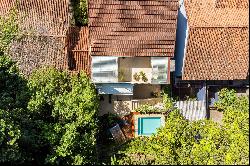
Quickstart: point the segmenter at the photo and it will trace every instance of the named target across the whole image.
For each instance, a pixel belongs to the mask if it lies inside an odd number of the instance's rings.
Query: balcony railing
[[[148,104],[152,105],[156,105],[158,103],[162,102],[162,98],[150,98],[146,99],[135,99],[128,101],[114,101],[114,108],[113,106],[114,112],[115,112],[125,114],[126,113],[131,113],[129,112],[133,111],[142,105]]]
[[[132,110],[133,111],[142,105],[148,104],[151,105],[156,105],[158,103],[162,102],[162,98],[148,98],[150,99],[145,99],[131,100]]]

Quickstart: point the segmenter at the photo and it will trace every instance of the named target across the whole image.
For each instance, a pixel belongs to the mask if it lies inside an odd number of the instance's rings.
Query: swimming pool
[[[165,125],[165,116],[162,114],[137,114],[133,116],[134,126],[134,135],[135,137],[142,136],[149,136],[157,132],[157,128],[158,128]]]
[[[161,117],[140,117],[142,118],[138,118],[138,135],[147,136],[149,136],[157,132],[157,128],[161,127],[162,123],[161,121]]]

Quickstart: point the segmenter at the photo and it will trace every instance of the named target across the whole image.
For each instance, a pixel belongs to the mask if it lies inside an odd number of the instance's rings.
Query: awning
[[[105,94],[122,95],[133,95],[133,85],[129,83],[103,83],[101,84],[96,84],[96,88],[98,89],[98,93],[101,94]]]

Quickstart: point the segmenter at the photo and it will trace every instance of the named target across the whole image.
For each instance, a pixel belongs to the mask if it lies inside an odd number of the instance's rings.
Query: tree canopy
[[[179,110],[175,110],[170,113],[166,119],[165,126],[159,129],[156,134],[150,137],[142,137],[136,138],[123,146],[111,159],[111,164],[125,165],[130,164],[143,165],[148,164],[152,165],[159,164],[204,165],[211,164],[220,165],[249,164],[249,103],[247,97],[237,97],[234,90],[222,89],[218,104],[222,104],[224,112],[223,124],[221,125],[211,120],[202,120],[190,122],[183,117],[179,112]],[[231,95],[233,95],[233,101],[225,100]]]
[[[18,26],[16,22],[15,12],[7,18],[0,17],[0,146],[0,163],[17,164],[72,164],[76,165],[87,164],[97,164],[96,145],[96,141],[98,126],[97,112],[98,108],[98,97],[96,93],[95,88],[88,77],[82,71],[79,75],[74,75],[51,68],[43,68],[35,71],[27,80],[21,75],[15,63],[8,57],[8,49],[9,45],[18,35]],[[201,165],[206,164],[249,164],[249,101],[247,97],[237,97],[234,90],[222,89],[219,95],[219,101],[215,104],[219,110],[223,111],[223,122],[221,125],[210,120],[202,120],[191,122],[187,121],[179,112],[179,110],[173,110],[173,102],[166,94],[163,98],[165,110],[172,110],[167,116],[165,126],[159,129],[157,133],[150,137],[142,137],[136,138],[121,147],[112,159],[112,164],[197,164]],[[140,108],[142,112],[146,113],[151,112],[157,112],[150,107],[146,106]],[[86,1],[82,0],[83,10],[86,15]]]
[[[0,16],[0,55],[4,53],[5,53],[8,48],[10,43],[17,37],[19,33],[19,29],[17,21],[17,17],[15,8],[14,8],[9,12],[8,17],[6,17]]]
[[[52,68],[40,70],[34,73],[30,79],[28,85],[31,91],[31,98],[28,104],[28,110],[33,113],[36,126],[41,132],[37,133],[40,140],[46,142],[44,145],[48,145],[50,150],[46,158],[46,162],[64,164],[86,164],[95,162],[95,146],[97,127],[97,112],[98,106],[97,101],[97,97],[94,86],[90,82],[89,78],[84,73],[80,73],[78,77],[77,75],[70,76],[65,72],[60,72]]]
[[[6,95],[2,97],[5,102],[1,102],[0,116],[1,124],[1,150],[3,154],[0,158],[2,162],[15,162],[18,158],[20,163],[33,162],[43,164],[43,163],[60,164],[87,164],[96,162],[96,147],[97,119],[97,112],[98,106],[97,97],[94,86],[90,81],[88,77],[83,73],[71,76],[65,72],[61,72],[53,68],[45,68],[36,71],[29,79],[27,83],[27,88],[25,92],[21,91],[22,95],[28,93],[29,98],[26,103],[26,108],[23,100],[24,107],[20,107],[14,99]],[[11,87],[17,88],[21,85],[16,82],[10,82],[7,77],[8,83],[7,91]],[[0,70],[0,73],[9,71],[12,66]]]

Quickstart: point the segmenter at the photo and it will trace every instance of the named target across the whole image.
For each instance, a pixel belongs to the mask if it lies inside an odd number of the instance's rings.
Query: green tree
[[[174,111],[170,113],[168,118],[164,127],[159,129],[156,135],[149,137],[141,137],[137,138],[126,144],[120,149],[112,160],[112,164],[116,164],[121,165],[134,164],[138,165],[153,164],[178,164],[177,159],[176,149],[180,146],[180,140],[175,138],[181,137],[183,131],[188,124],[188,121],[184,119],[184,117],[180,115],[178,110],[174,110]]]
[[[37,140],[36,142],[39,149],[47,149],[47,153],[40,155],[47,155],[43,157],[47,163],[58,164],[82,164],[95,163],[96,153],[97,112],[98,105],[96,92],[94,86],[89,79],[84,73],[80,73],[79,76],[75,75],[71,76],[65,72],[61,72],[52,68],[38,70],[32,75],[28,84],[32,95],[28,105],[28,109],[32,114],[36,130]]]
[[[28,96],[29,96],[26,84],[28,82],[20,75],[15,63],[8,56],[4,55],[0,55],[0,105],[0,109],[9,110],[11,110],[15,108],[23,108],[27,107]]]
[[[219,93],[219,100],[215,103],[215,107],[216,107],[220,110],[225,110],[227,107],[232,106],[234,105],[236,100],[237,100],[236,91],[233,89],[230,90],[226,88],[223,88]]]
[[[231,164],[229,165],[240,164],[249,164],[249,98],[245,96],[236,97],[235,91],[233,94],[231,89],[231,91],[229,91],[225,89],[220,92],[224,92],[224,94],[220,96],[219,100],[217,104],[218,106],[219,104],[221,109],[222,108],[224,112],[222,122],[223,120],[223,125],[225,136],[226,139],[227,137],[227,142],[228,144],[226,153],[225,158],[225,164]],[[233,100],[235,102],[229,102],[228,98]]]
[[[94,85],[90,81],[88,77],[83,72],[78,75],[71,76],[67,73],[58,71],[52,68],[37,70],[28,81],[21,76],[15,63],[8,57],[9,45],[20,36],[17,17],[15,10],[12,10],[8,17],[0,17],[0,146],[0,163],[9,163],[13,164],[26,163],[45,164],[43,163],[62,164],[92,164],[96,162],[96,147],[95,147],[97,127],[97,113],[98,103]]]
[[[29,115],[26,111],[29,99],[29,90],[27,86],[27,81],[20,75],[15,63],[6,55],[2,55],[0,58],[0,115],[0,119],[1,123],[0,127],[1,133],[0,135],[1,139],[1,145],[0,150],[1,148],[0,162],[15,163],[21,163],[25,161],[27,156],[24,154],[26,154],[24,146],[27,144],[25,139],[27,135],[25,131],[29,131],[29,128],[28,128],[30,120],[27,116]]]
[[[178,158],[178,163],[182,165],[204,165],[211,164],[215,165],[219,164],[223,164],[224,156],[223,152],[225,150],[223,145],[224,137],[223,133],[218,123],[214,122],[210,120],[199,120],[201,121],[190,122],[184,130],[180,138],[176,138],[181,140],[180,146],[177,150]]]
[[[16,11],[14,8],[6,17],[0,16],[0,124],[0,149],[1,153],[0,158],[0,163],[8,163],[13,164],[22,163],[25,158],[21,147],[22,131],[20,124],[23,115],[23,111],[27,106],[28,101],[29,97],[28,89],[26,85],[27,81],[21,76],[15,63],[9,58],[8,53],[8,49],[11,42],[16,39],[19,33],[19,28],[17,22],[17,18]]]
[[[163,102],[164,106],[167,111],[172,110],[174,107],[173,99],[166,93],[164,93],[163,96]]]

